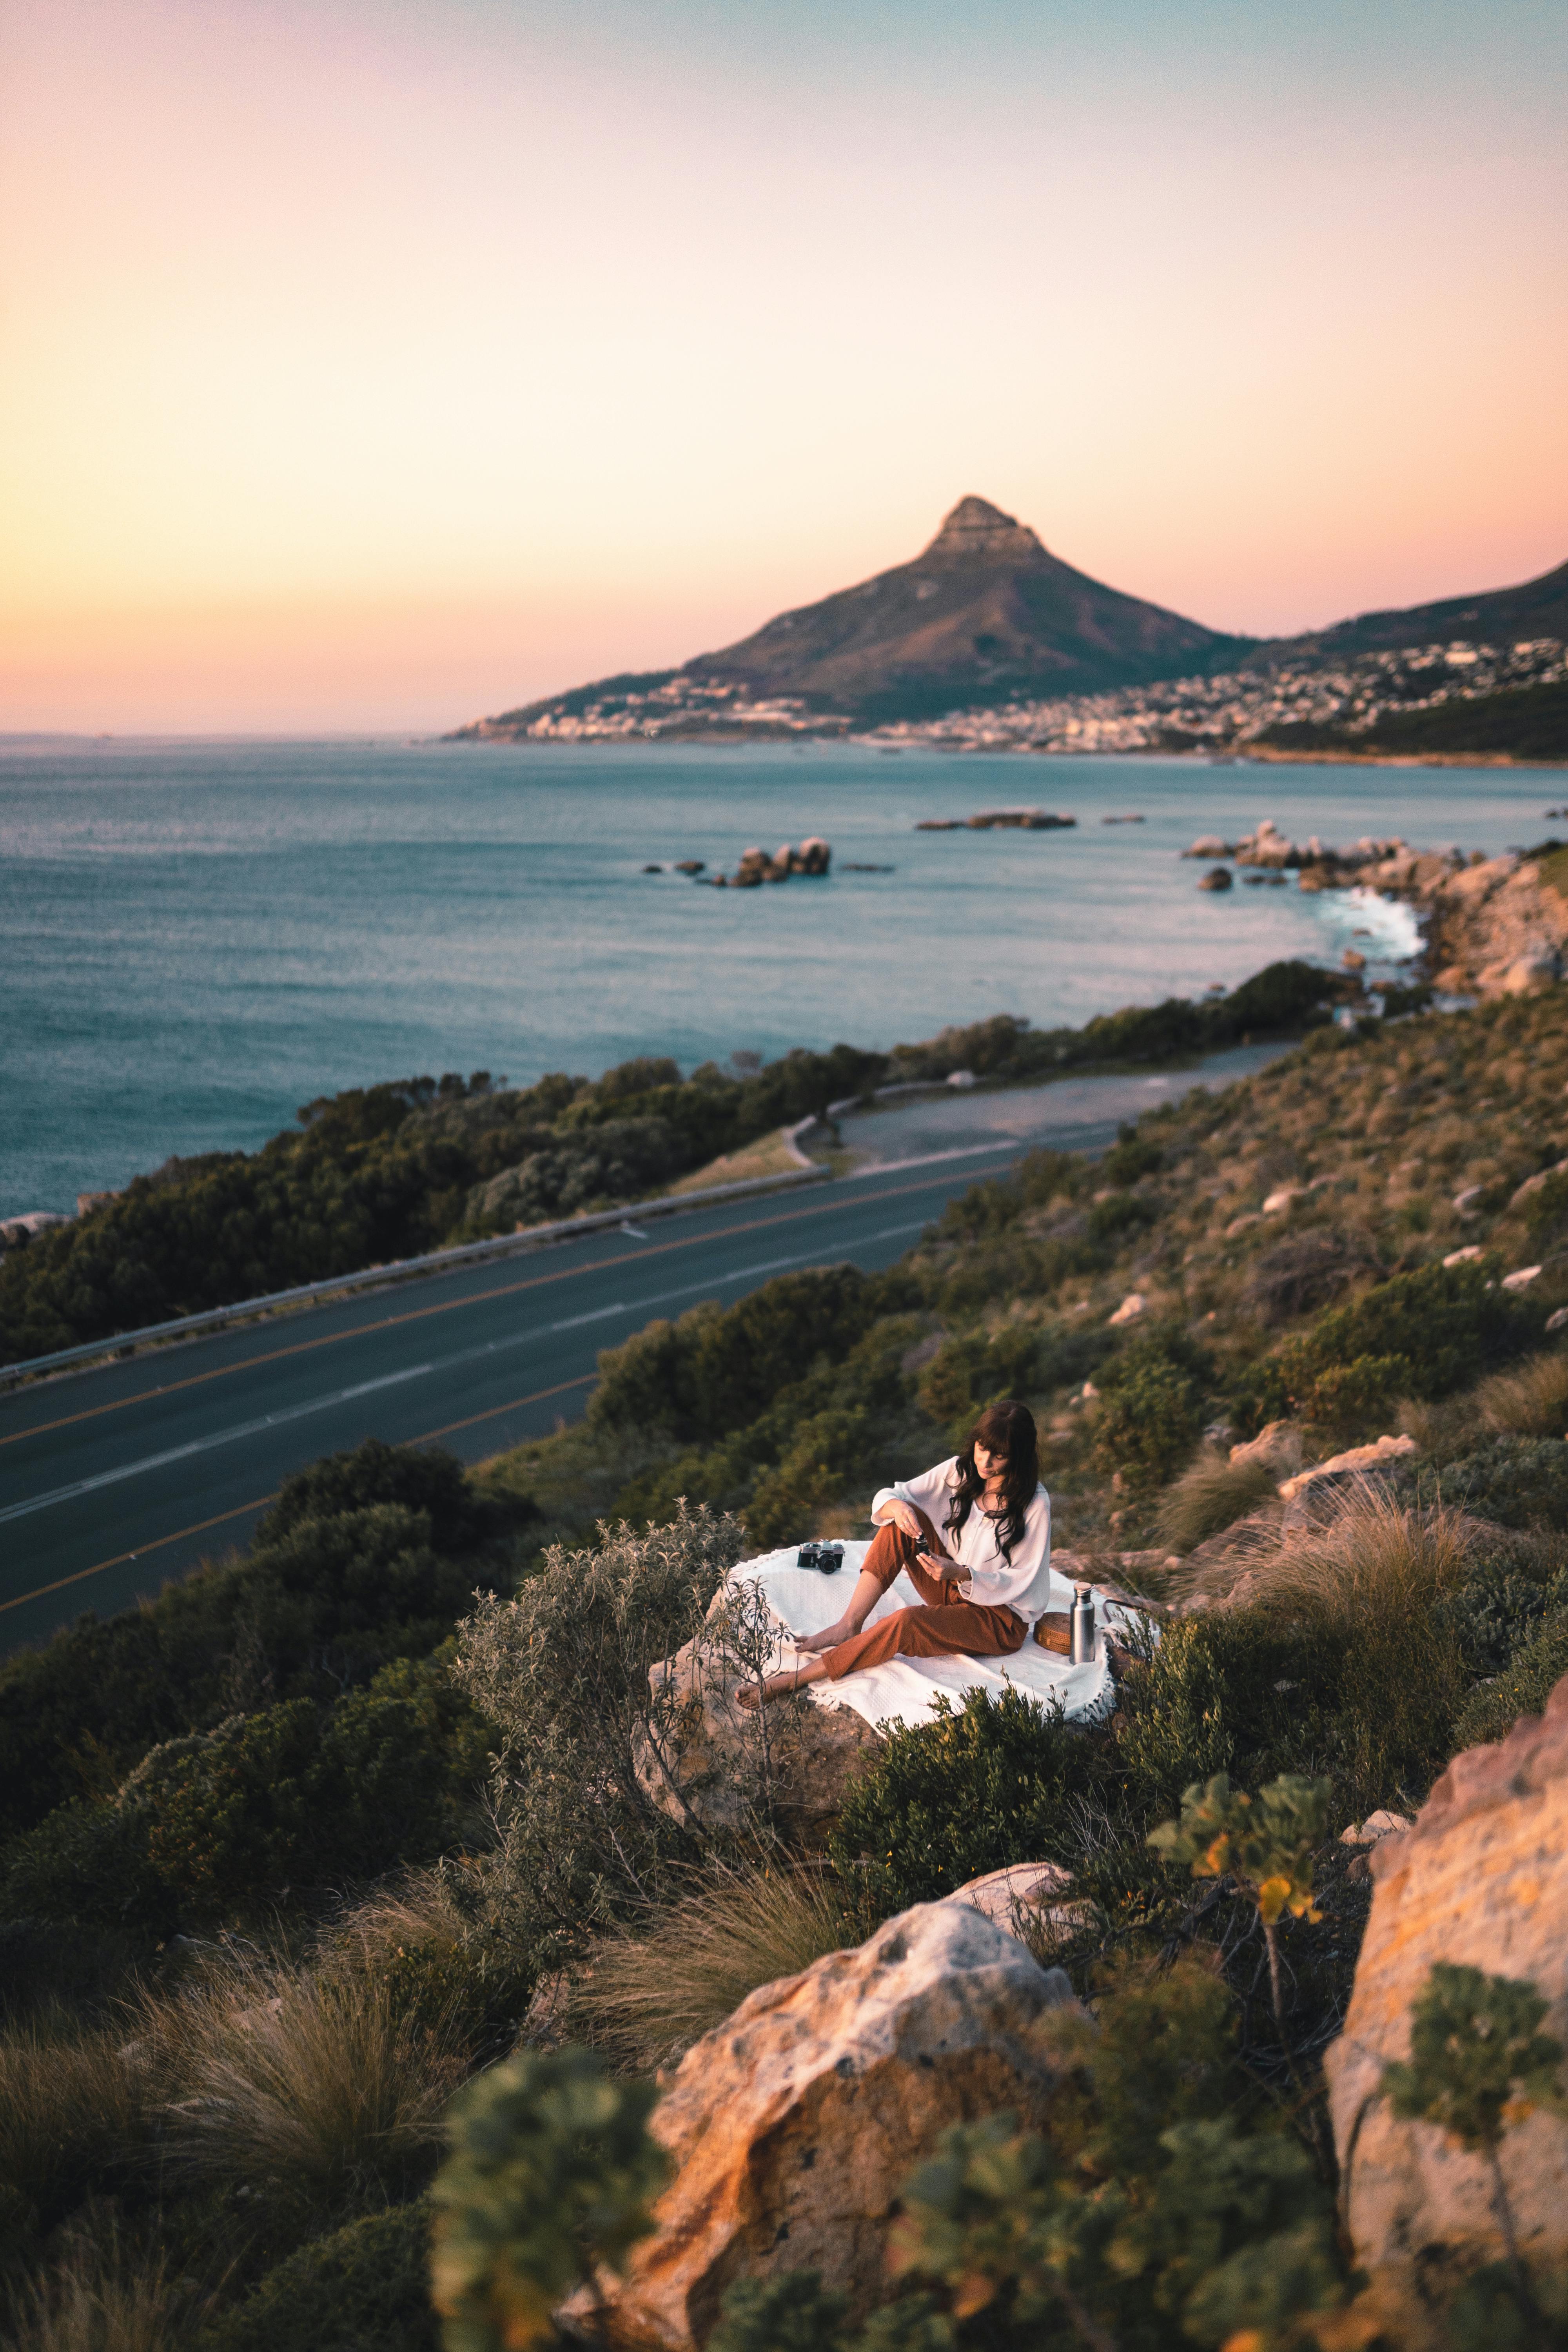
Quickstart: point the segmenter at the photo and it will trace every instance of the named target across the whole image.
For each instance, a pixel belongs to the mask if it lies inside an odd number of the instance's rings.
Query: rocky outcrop
[[[888,1923],[862,1947],[829,1955],[802,1974],[761,1988],[682,2060],[650,2124],[672,2159],[675,2176],[655,2207],[656,2232],[635,2247],[624,2279],[605,2278],[605,2335],[615,2352],[691,2352],[711,2331],[725,2291],[735,2277],[816,2269],[860,2316],[883,2293],[887,2232],[900,2183],[948,2126],[1008,2108],[1036,2125],[1044,2121],[1058,2075],[1036,2028],[1074,2000],[1065,1973],[1043,1970],[1017,1939],[963,1903],[919,1906]],[[587,2313],[585,2295],[563,2316]]]
[[[1006,1866],[970,1881],[942,1900],[973,1909],[1012,1935],[1037,1925],[1061,1930],[1077,1924],[1081,1912],[1054,1901],[1070,1887],[1070,1874],[1059,1865],[1047,1863],[1026,1863]]]
[[[742,851],[735,875],[701,877],[716,887],[747,888],[784,881],[795,877],[824,877],[829,872],[832,853],[830,845],[819,836],[809,837],[797,846],[784,843],[772,856],[757,845]]]
[[[634,1763],[640,1787],[673,1819],[694,1818],[710,1829],[742,1829],[764,1808],[786,1834],[809,1846],[820,1846],[837,1816],[847,1781],[859,1763],[883,1744],[875,1729],[850,1708],[823,1706],[800,1694],[761,1710],[741,1708],[737,1695],[772,1658],[775,1628],[761,1622],[765,1603],[749,1597],[749,1588],[724,1585],[716,1595],[701,1633],[650,1670],[653,1729],[637,1743]]]
[[[1327,1481],[1343,1485],[1384,1472],[1416,1453],[1415,1441],[1409,1434],[1382,1435],[1373,1443],[1348,1450],[1300,1470],[1279,1484],[1279,1495],[1288,1503]]]
[[[1299,1425],[1287,1420],[1278,1420],[1268,1423],[1254,1440],[1231,1445],[1228,1457],[1232,1466],[1244,1467],[1259,1466],[1267,1469],[1278,1480],[1289,1477],[1300,1470],[1302,1459],[1302,1435]]]
[[[1197,886],[1200,891],[1212,892],[1228,891],[1233,886],[1233,879],[1228,868],[1217,865],[1202,877]]]
[[[1488,2166],[1429,2124],[1397,2120],[1379,2091],[1384,2064],[1409,2056],[1411,2005],[1438,1959],[1534,1984],[1551,2005],[1544,2030],[1563,2039],[1568,2032],[1568,1681],[1554,1690],[1544,1717],[1522,1718],[1500,1745],[1468,1749],[1453,1760],[1408,1832],[1381,1835],[1369,1858],[1375,1892],[1344,2031],[1326,2059],[1345,2210],[1357,2263],[1370,2274],[1372,2300],[1398,2341],[1417,2352],[1443,2342],[1432,2313],[1460,2273],[1504,2254]],[[1537,2110],[1504,2136],[1500,2160],[1525,2262],[1533,2269],[1568,2263],[1568,2121]]]

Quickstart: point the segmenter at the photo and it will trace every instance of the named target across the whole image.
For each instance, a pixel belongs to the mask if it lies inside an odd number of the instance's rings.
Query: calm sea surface
[[[1401,911],[1287,887],[1202,894],[1177,853],[1200,832],[1238,833],[1269,815],[1287,832],[1342,842],[1368,833],[1492,851],[1542,838],[1568,772],[1198,765],[1186,761],[985,758],[826,747],[488,747],[381,741],[19,740],[0,741],[0,1213],[72,1206],[79,1190],[114,1188],[172,1154],[258,1145],[313,1096],[378,1078],[484,1067],[521,1084],[552,1069],[591,1075],[639,1051],[671,1053],[682,1063],[844,1041],[885,1046],[1005,1009],[1046,1024],[1239,979],[1285,954],[1335,961],[1358,929],[1363,950],[1394,959],[1415,942]],[[741,850],[816,834],[834,845],[832,877],[731,894],[641,868],[693,856],[731,870]],[[1073,832],[917,835],[916,821],[1025,803],[1076,814]]]

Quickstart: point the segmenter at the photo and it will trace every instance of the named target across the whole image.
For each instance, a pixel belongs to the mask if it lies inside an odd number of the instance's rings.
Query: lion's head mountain
[[[610,677],[479,719],[458,730],[463,737],[509,740],[550,732],[610,710],[632,716],[646,709],[651,733],[712,732],[727,720],[741,732],[798,731],[805,718],[833,732],[933,718],[952,709],[1080,695],[1301,659],[1342,659],[1389,646],[1414,647],[1455,638],[1568,637],[1568,563],[1524,586],[1454,598],[1405,611],[1372,613],[1294,639],[1264,640],[1225,633],[1100,582],[1053,554],[1031,528],[979,496],[961,498],[918,557],[775,618],[732,646],[695,655],[675,669]]]

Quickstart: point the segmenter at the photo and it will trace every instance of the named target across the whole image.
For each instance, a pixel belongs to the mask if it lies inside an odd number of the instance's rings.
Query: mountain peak
[[[1016,559],[1044,552],[1036,533],[984,499],[971,493],[960,499],[944,519],[937,535],[924,551],[924,557],[967,558],[1000,555]]]

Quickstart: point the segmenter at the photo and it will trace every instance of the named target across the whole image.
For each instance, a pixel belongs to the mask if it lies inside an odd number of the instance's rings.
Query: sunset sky
[[[1264,633],[1531,576],[1568,557],[1568,15],[1557,0],[52,0],[0,15],[0,730],[435,730],[610,669],[668,664],[915,552],[960,494],[976,490],[1027,520],[1068,562],[1219,627]]]

